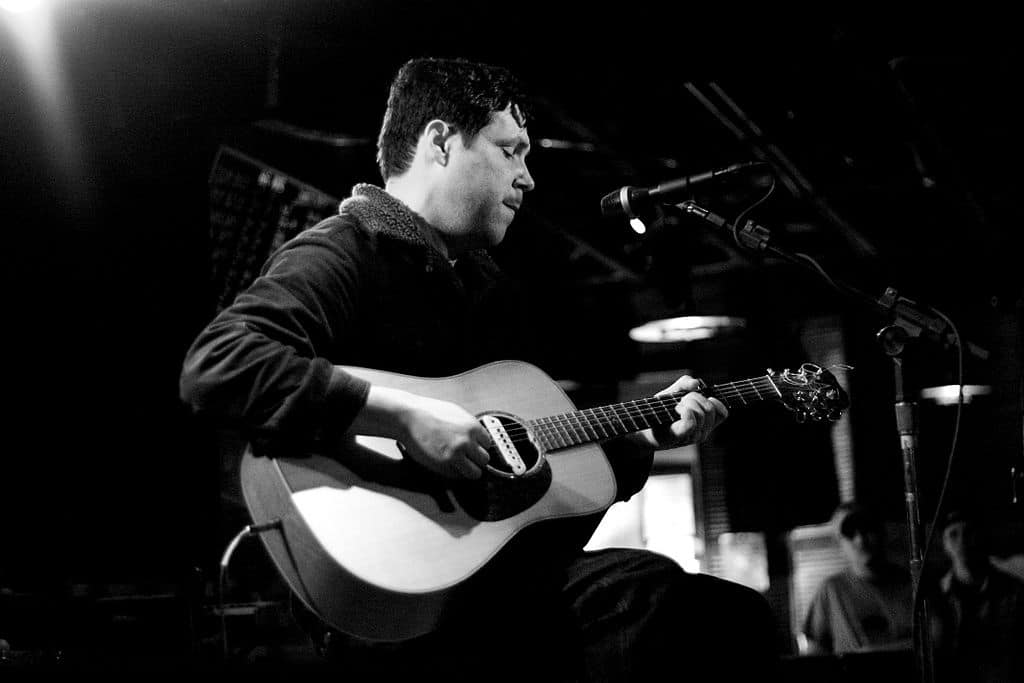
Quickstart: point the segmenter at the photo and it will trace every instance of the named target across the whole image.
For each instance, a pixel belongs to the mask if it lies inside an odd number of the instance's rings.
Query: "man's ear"
[[[428,143],[427,147],[430,158],[435,161],[443,165],[447,164],[451,140],[455,133],[454,127],[439,119],[434,119],[427,124],[424,134]]]

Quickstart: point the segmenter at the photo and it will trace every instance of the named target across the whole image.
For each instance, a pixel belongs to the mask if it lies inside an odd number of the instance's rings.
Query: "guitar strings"
[[[507,427],[506,432],[514,444],[531,444],[530,431],[534,433],[545,448],[555,450],[631,433],[652,427],[651,417],[656,425],[677,420],[674,407],[687,392],[680,391],[618,404],[602,406],[535,419]],[[760,401],[765,399],[762,391],[774,397],[782,397],[782,392],[769,375],[720,385],[713,385],[702,390],[705,395],[718,398],[731,408],[731,402],[739,401],[746,406],[748,399]],[[626,425],[626,419],[634,423],[632,428]],[[647,427],[639,426],[641,419]]]
[[[686,392],[673,392],[668,394],[633,401],[615,405],[603,406],[527,421],[539,437],[572,445],[603,438],[609,438],[620,435],[620,426],[627,433],[638,431],[651,426],[649,418],[655,418],[656,424],[664,423],[666,414],[671,422],[678,416],[672,409]],[[746,398],[763,400],[762,390],[774,395],[782,395],[768,376],[720,385],[714,385],[704,390],[704,394],[718,398],[729,406],[731,401],[738,399],[746,405]],[[506,432],[514,442],[528,443],[530,438],[519,438],[529,433],[530,428],[518,424],[507,428]],[[634,428],[627,427],[625,419],[633,422]],[[639,427],[639,419],[647,423],[647,427]],[[754,382],[760,383],[763,389],[758,389]],[[619,422],[618,427],[607,414]],[[594,437],[587,432],[588,426]]]
[[[624,418],[636,422],[637,417],[643,419],[659,415],[659,410],[664,410],[674,418],[674,411],[668,411],[668,407],[673,407],[686,392],[674,392],[669,394],[614,405],[597,407],[538,419],[530,422],[536,427],[543,429],[551,427],[557,429],[564,426],[574,430],[596,423],[600,428],[615,424],[607,415],[614,417],[629,431],[637,431],[646,427],[638,427],[631,429],[624,424]],[[721,399],[728,405],[730,400],[738,398],[746,404],[744,397],[750,398],[763,399],[762,392],[755,387],[748,390],[730,385],[706,390],[708,394]],[[507,432],[527,431],[522,427],[509,427]],[[776,388],[769,383],[770,393],[779,394]]]

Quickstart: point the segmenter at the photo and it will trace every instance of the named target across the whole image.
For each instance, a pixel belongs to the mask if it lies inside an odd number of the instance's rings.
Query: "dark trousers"
[[[400,643],[370,643],[335,633],[330,636],[328,656],[346,680],[397,680],[409,676],[441,681],[514,681],[520,683],[685,680],[702,680],[705,675],[730,680],[768,681],[776,679],[778,666],[774,617],[762,595],[739,584],[709,576],[689,574],[668,558],[643,550],[609,549],[580,554],[554,569],[521,565],[487,578],[488,593],[480,593],[458,619],[425,636]]]

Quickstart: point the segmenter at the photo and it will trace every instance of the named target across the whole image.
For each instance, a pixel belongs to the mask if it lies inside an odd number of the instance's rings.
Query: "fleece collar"
[[[410,209],[403,203],[377,186],[361,183],[353,187],[352,196],[344,200],[339,207],[340,214],[350,214],[361,224],[373,232],[384,234],[414,244],[434,249],[424,236],[424,232],[431,229],[424,219]]]
[[[433,229],[424,219],[400,201],[379,187],[371,184],[361,183],[353,187],[352,196],[341,202],[338,210],[341,215],[350,215],[368,230],[420,247],[429,253],[432,260],[437,260],[450,265],[449,261],[423,236],[425,232]],[[496,266],[486,250],[475,250],[460,257],[459,262],[475,263],[487,271],[492,271]]]

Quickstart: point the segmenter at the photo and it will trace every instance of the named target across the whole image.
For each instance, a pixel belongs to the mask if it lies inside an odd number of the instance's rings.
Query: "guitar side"
[[[458,587],[491,560],[520,530],[539,521],[599,513],[614,502],[616,482],[599,446],[583,445],[553,454],[548,459],[552,475],[550,485],[536,503],[504,519],[483,522],[467,513],[448,489],[404,459],[393,440],[359,437],[343,445],[339,453],[298,458],[267,458],[245,453],[241,471],[243,493],[252,517],[259,524],[280,518],[283,530],[260,535],[282,576],[307,606],[333,627],[368,639],[397,640],[427,633],[440,622],[448,605],[454,604]],[[576,409],[560,387],[538,368],[523,362],[503,361],[447,378],[420,378],[360,368],[345,369],[369,382],[458,403],[472,413],[503,410],[528,421]]]

